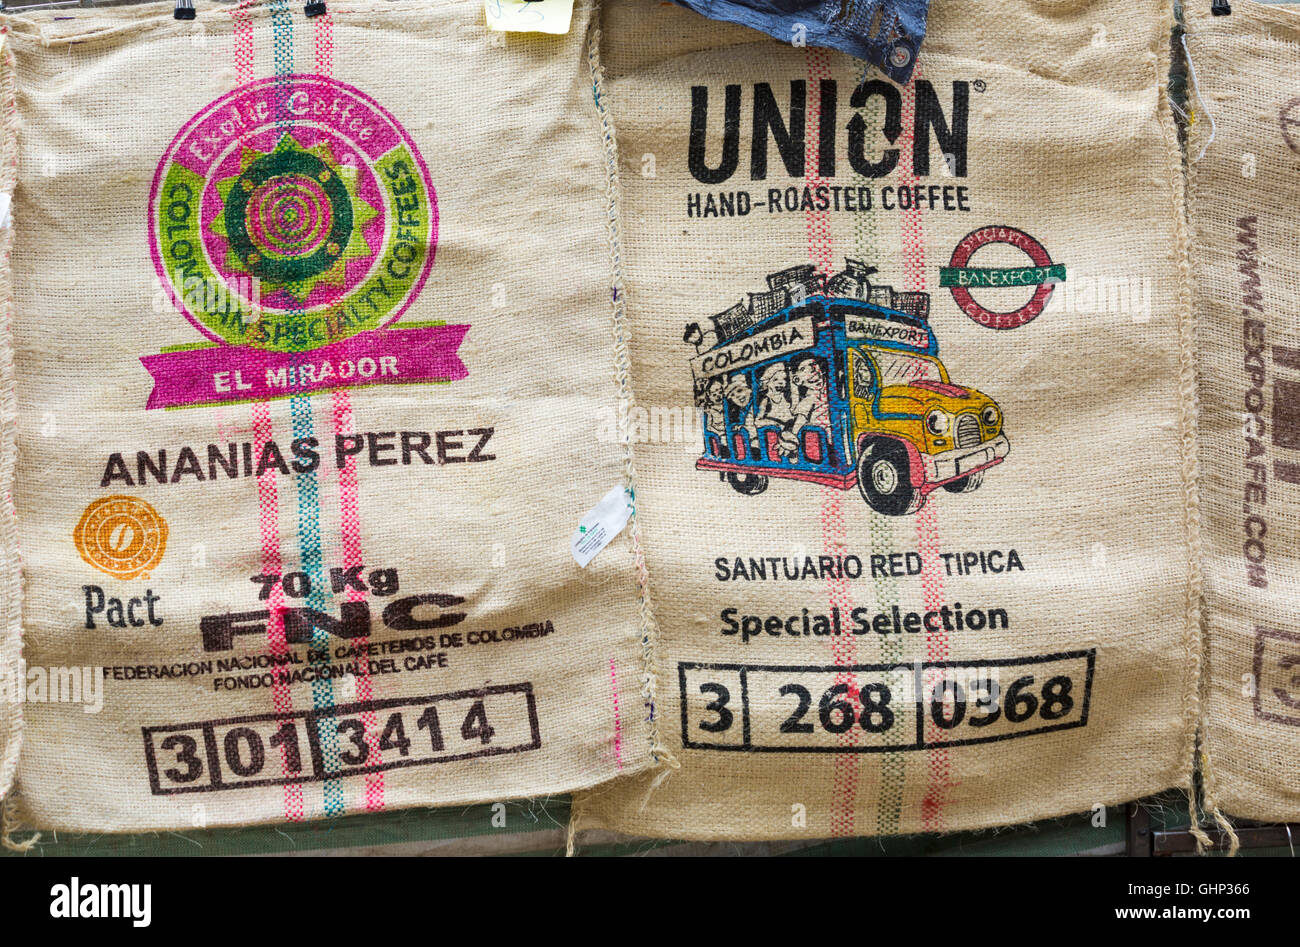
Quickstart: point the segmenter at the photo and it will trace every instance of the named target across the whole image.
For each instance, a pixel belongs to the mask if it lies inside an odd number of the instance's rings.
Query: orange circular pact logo
[[[117,578],[125,580],[141,576],[156,566],[164,555],[168,533],[167,523],[149,503],[131,496],[113,495],[96,500],[87,507],[74,531],[74,541],[81,558],[95,568]]]

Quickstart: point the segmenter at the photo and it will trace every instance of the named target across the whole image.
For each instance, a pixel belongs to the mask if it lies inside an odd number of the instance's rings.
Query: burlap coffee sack
[[[1296,414],[1300,398],[1300,271],[1294,260],[1300,155],[1300,83],[1297,78],[1300,7],[1234,2],[1230,16],[1211,17],[1208,4],[1186,4],[1187,42],[1196,85],[1188,93],[1194,120],[1188,145],[1198,341],[1207,662],[1204,676],[1201,761],[1207,800],[1230,815],[1269,820],[1300,820],[1300,685],[1295,670],[1300,643],[1296,612],[1300,599],[1300,432]]]
[[[650,766],[651,733],[643,707],[642,607],[628,530],[580,570],[568,547],[580,520],[606,493],[628,483],[610,284],[609,166],[584,42],[591,5],[581,2],[567,36],[489,34],[475,2],[436,3],[345,3],[312,20],[288,2],[201,5],[194,23],[174,22],[171,5],[46,12],[8,20],[5,115],[21,117],[11,285],[21,424],[15,489],[26,581],[24,646],[29,669],[107,667],[102,708],[43,700],[28,687],[17,791],[28,823],[102,831],[231,824],[557,793]]]
[[[1190,783],[1198,656],[1193,371],[1179,154],[1165,90],[1171,10],[1167,2],[936,4],[915,81],[902,90],[836,53],[792,47],[650,2],[610,2],[603,16],[604,91],[622,152],[623,263],[632,345],[638,500],[658,630],[657,718],[680,769],[601,788],[579,799],[580,822],[634,833],[693,838],[775,838],[963,829],[1073,813]]]

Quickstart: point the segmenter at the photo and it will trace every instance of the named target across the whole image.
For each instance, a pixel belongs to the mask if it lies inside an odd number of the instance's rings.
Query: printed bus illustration
[[[696,402],[703,415],[704,450],[696,469],[715,471],[741,495],[761,494],[773,477],[823,484],[846,490],[856,483],[867,504],[885,515],[908,515],[918,510],[937,487],[958,494],[977,490],[987,470],[1000,463],[1010,452],[1000,408],[990,396],[952,382],[938,355],[938,342],[929,323],[929,294],[871,284],[876,269],[851,258],[845,270],[827,277],[805,264],[768,275],[768,289],[711,318],[710,324],[690,323],[683,336],[698,352],[691,360]]]

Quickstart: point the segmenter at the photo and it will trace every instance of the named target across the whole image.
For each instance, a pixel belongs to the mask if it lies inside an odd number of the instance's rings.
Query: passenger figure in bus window
[[[761,428],[774,425],[784,430],[795,417],[790,398],[790,380],[786,364],[781,362],[770,366],[763,371],[759,379],[759,390],[760,394],[757,427]]]
[[[790,455],[798,456],[798,437],[803,428],[810,425],[829,433],[829,404],[825,373],[818,359],[813,356],[805,355],[791,361],[795,393],[793,410],[794,416],[788,428],[789,440],[782,439]]]
[[[722,380],[718,378],[713,378],[706,383],[702,398],[706,428],[724,441],[726,437],[726,407]]]
[[[757,456],[758,435],[751,409],[753,394],[750,381],[744,373],[736,373],[729,378],[725,391],[729,418],[731,425],[744,431],[748,442],[753,449],[753,453]]]

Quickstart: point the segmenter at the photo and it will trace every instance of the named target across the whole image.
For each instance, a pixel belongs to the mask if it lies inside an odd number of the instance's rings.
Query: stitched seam
[[[1174,24],[1173,0],[1166,0],[1162,20],[1164,27],[1158,35],[1155,63],[1158,92],[1158,119],[1162,128],[1169,164],[1170,193],[1175,219],[1175,253],[1180,280],[1177,306],[1180,410],[1179,417],[1182,456],[1181,471],[1184,495],[1183,530],[1188,555],[1184,643],[1188,676],[1183,697],[1184,735],[1182,761],[1177,774],[1179,782],[1191,791],[1200,711],[1200,689],[1204,644],[1201,631],[1202,557],[1197,426],[1199,413],[1189,229],[1183,180],[1183,157],[1177,142],[1177,133],[1168,95],[1171,50],[1169,40]]]
[[[588,59],[594,100],[599,118],[606,159],[608,232],[610,261],[615,378],[619,391],[617,412],[619,437],[624,447],[625,469],[632,510],[628,525],[637,581],[643,666],[642,695],[649,715],[651,756],[657,764],[671,759],[671,754],[660,744],[656,698],[658,673],[655,643],[657,628],[650,600],[647,567],[641,542],[636,492],[636,474],[630,434],[629,413],[634,401],[630,380],[629,332],[621,243],[621,190],[618,166],[618,148],[614,125],[609,111],[599,50],[601,38],[600,21],[600,2],[594,2],[588,35]]]

